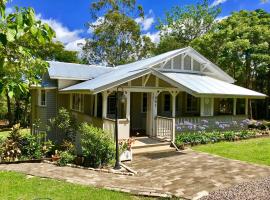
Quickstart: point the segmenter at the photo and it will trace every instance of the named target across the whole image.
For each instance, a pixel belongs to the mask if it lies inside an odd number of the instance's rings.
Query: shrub
[[[40,159],[43,157],[44,157],[52,150],[53,146],[52,142],[50,141],[45,141],[45,135],[43,134],[38,134],[34,135],[27,135],[23,137],[22,144],[22,154],[23,156],[28,158],[29,159]]]
[[[223,133],[224,136],[224,140],[229,141],[234,141],[236,137],[236,136],[235,132],[231,131],[227,131]]]
[[[20,133],[20,125],[18,124],[13,126],[13,129],[10,133],[6,140],[2,143],[1,148],[1,160],[7,161],[8,162],[15,161],[20,159],[22,155],[21,149],[22,145],[22,137]]]
[[[67,151],[62,151],[64,152],[60,152],[60,158],[57,162],[58,165],[61,166],[65,166],[69,163],[72,163],[74,161],[75,157],[73,154]]]
[[[75,118],[72,114],[71,112],[64,108],[60,108],[56,117],[49,120],[50,122],[49,128],[51,129],[53,128],[57,128],[62,131],[65,135],[65,139],[74,143],[75,143],[76,133],[78,129],[78,124]]]
[[[94,167],[98,167],[106,165],[111,162],[114,158],[115,154],[115,147],[114,142],[111,136],[106,132],[105,132],[101,129],[91,126],[93,125],[89,125],[86,123],[82,123],[79,128],[79,130],[81,134],[81,142],[83,155],[85,156],[86,160],[85,165],[88,166]]]

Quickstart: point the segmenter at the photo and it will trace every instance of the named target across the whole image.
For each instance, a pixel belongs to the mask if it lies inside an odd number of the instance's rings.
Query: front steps
[[[141,137],[143,138],[136,138],[135,144],[133,145],[132,146],[132,151],[134,155],[139,154],[155,152],[168,151],[175,151],[175,148],[170,147],[171,145],[171,143],[166,141],[163,142],[158,140],[146,137]]]

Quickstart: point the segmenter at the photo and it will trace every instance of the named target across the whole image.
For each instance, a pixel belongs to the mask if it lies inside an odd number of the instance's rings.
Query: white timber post
[[[236,111],[237,99],[235,97],[233,100],[233,115],[235,116],[236,115]]]
[[[108,94],[106,91],[102,93],[102,117],[103,119],[107,118],[107,98],[108,100],[107,96],[108,98]]]
[[[157,108],[159,91],[157,91],[152,93],[152,99],[151,97],[152,103],[151,101],[152,109],[152,132],[151,130],[152,134],[150,135],[155,136],[157,135],[156,116],[157,118]]]
[[[126,91],[125,93],[126,99],[126,118],[130,123],[130,91]]]
[[[95,94],[94,99],[94,116],[97,117],[97,103],[98,97],[97,99],[97,94]]]
[[[172,142],[175,142],[175,125],[176,109],[176,97],[178,93],[179,92],[171,92],[172,98],[172,121],[173,119],[172,128],[172,133],[171,138]]]

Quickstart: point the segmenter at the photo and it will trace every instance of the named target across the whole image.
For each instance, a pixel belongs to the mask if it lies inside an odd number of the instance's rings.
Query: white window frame
[[[141,93],[141,113],[146,113],[147,111],[147,95],[148,97],[147,93]],[[146,110],[144,110],[144,101],[143,103],[144,99],[144,94],[146,97]]]
[[[71,95],[70,102],[71,100],[70,109],[72,110],[80,112],[83,112],[84,102],[84,96],[83,94],[73,93]],[[73,96],[75,95],[79,95],[80,101],[78,107],[79,108],[75,108],[73,105]]]
[[[46,107],[47,105],[47,91],[44,89],[39,89],[38,94],[38,105],[42,107]],[[43,90],[45,95],[45,99],[42,103],[42,94]]]

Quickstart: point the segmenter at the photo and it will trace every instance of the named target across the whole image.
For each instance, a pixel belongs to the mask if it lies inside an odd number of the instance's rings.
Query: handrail
[[[169,118],[171,117],[160,116],[156,116],[156,120],[158,118],[164,119],[171,120],[173,119],[173,117]]]

